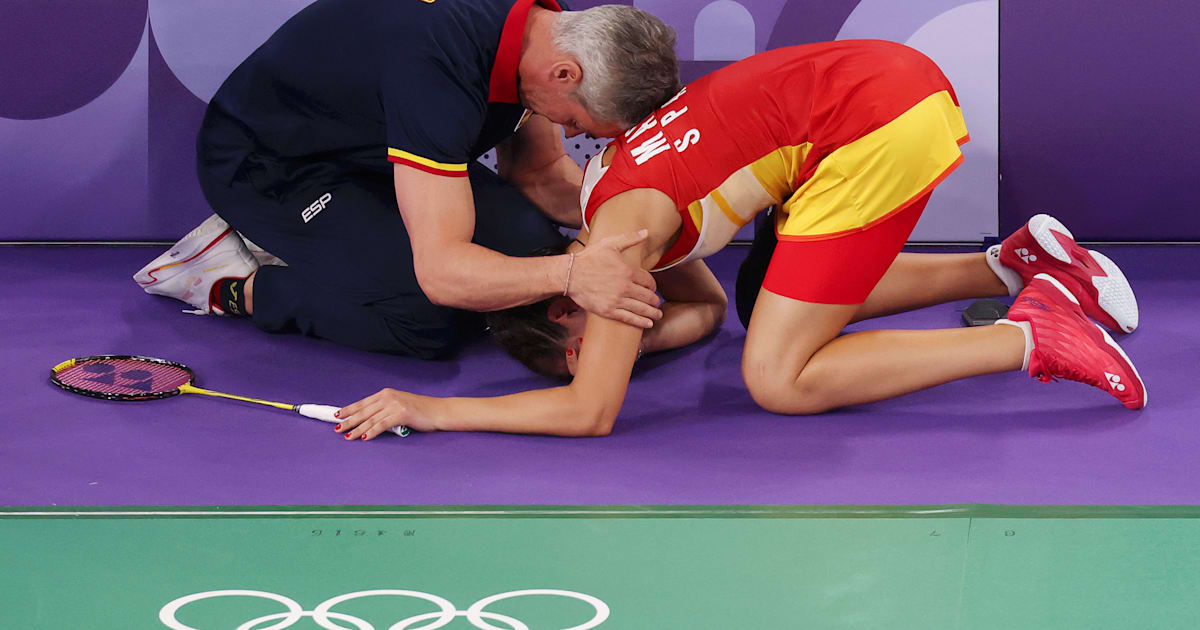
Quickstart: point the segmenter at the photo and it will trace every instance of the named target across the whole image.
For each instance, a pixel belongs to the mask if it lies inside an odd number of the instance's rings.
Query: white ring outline
[[[176,619],[176,612],[184,606],[193,602],[212,598],[230,596],[245,596],[269,599],[283,604],[288,610],[283,621],[276,625],[258,630],[281,630],[294,624],[305,615],[300,604],[291,598],[273,593],[262,591],[234,589],[196,593],[178,598],[167,604],[160,610],[159,619],[166,627],[172,630],[200,630],[193,627],[184,625]]]
[[[498,613],[486,612],[481,612],[480,616],[489,618],[509,624],[511,628],[499,629],[497,630],[530,630],[530,628],[522,622],[513,618]],[[440,613],[427,613],[402,620],[389,627],[388,630],[411,630],[409,626],[429,618],[435,617]],[[466,611],[457,611],[454,617],[467,616]]]
[[[465,611],[460,611],[449,600],[435,595],[418,591],[395,589],[381,589],[353,592],[333,597],[321,603],[313,611],[306,611],[294,599],[271,592],[240,589],[228,589],[196,593],[180,597],[166,604],[159,612],[159,619],[169,630],[201,630],[184,624],[176,619],[177,611],[188,604],[207,599],[230,596],[244,596],[268,599],[283,604],[288,611],[266,615],[243,622],[236,630],[282,630],[289,628],[302,618],[309,617],[325,630],[376,630],[372,624],[356,616],[330,611],[332,607],[343,602],[366,597],[385,595],[411,597],[428,601],[438,606],[442,610],[412,616],[394,623],[387,630],[436,630],[450,624],[456,617],[464,617],[479,630],[530,630],[526,624],[509,616],[482,610],[493,603],[507,599],[528,596],[556,596],[583,601],[594,608],[595,614],[591,620],[563,630],[590,630],[605,622],[611,613],[608,605],[596,597],[578,592],[555,589],[529,589],[500,593],[478,600]],[[483,620],[488,619],[508,624],[510,628],[500,628]],[[255,626],[279,618],[279,623],[261,629]],[[332,623],[332,619],[352,623],[354,628]],[[412,625],[431,619],[432,623],[416,628]]]
[[[395,589],[378,589],[349,593],[331,598],[318,605],[313,611],[313,618],[316,623],[327,630],[353,630],[342,626],[327,624],[325,618],[330,613],[329,609],[340,603],[364,597],[387,595],[410,597],[426,600],[438,606],[442,611],[422,616],[422,620],[427,617],[432,619],[436,617],[437,621],[413,630],[436,630],[447,625],[454,620],[458,609],[449,601],[438,596],[418,591]],[[402,621],[408,622],[408,619]]]
[[[341,613],[331,612],[324,612],[322,618],[337,618],[355,625],[357,630],[375,630],[370,623],[356,616]],[[289,617],[289,613],[276,613],[278,614],[267,615],[243,623],[235,630],[267,630],[254,628],[260,623],[277,618]],[[315,622],[328,629],[330,626],[325,626],[318,618],[316,611],[303,611],[300,617],[309,617],[313,618]],[[354,629],[345,629],[340,626],[332,626],[334,628],[343,628],[343,630],[356,630]]]
[[[494,602],[517,597],[540,595],[560,596],[583,601],[593,606],[596,612],[592,619],[580,625],[561,630],[589,630],[598,626],[606,620],[610,613],[609,607],[604,602],[593,596],[571,591],[551,589],[529,589],[496,594],[477,601],[467,610],[467,618],[472,624],[481,630],[517,630],[498,628],[482,621],[483,614],[482,610]]]

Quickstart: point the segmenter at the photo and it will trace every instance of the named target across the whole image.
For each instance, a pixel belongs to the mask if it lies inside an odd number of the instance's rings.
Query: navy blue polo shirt
[[[556,0],[318,0],[295,15],[231,74],[209,104],[239,124],[258,152],[283,160],[314,161],[390,172],[390,161],[444,176],[467,176],[467,164],[512,134],[528,114],[517,98],[517,69],[526,20],[533,2],[553,10],[562,10]]]

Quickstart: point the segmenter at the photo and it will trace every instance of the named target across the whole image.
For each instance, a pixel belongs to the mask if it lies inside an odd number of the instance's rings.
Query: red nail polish
[[[340,418],[340,409],[336,411],[335,411],[333,415],[336,417]]]
[[[339,424],[335,426],[335,431],[340,431],[341,427],[341,425]]]
[[[367,436],[365,434],[360,437],[361,440],[366,440],[367,438]]]
[[[348,440],[352,439],[352,438],[350,433],[346,433],[344,437]]]
[[[569,349],[569,347],[566,351],[567,356],[573,356],[574,352],[573,349]]]

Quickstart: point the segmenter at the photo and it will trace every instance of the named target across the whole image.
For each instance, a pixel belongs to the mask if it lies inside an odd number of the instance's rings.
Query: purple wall
[[[194,136],[214,72],[233,62],[224,58],[282,13],[299,9],[307,0],[79,0],[0,0],[0,194],[6,201],[0,224],[0,240],[67,239],[173,240],[209,213],[195,183],[192,160]],[[1200,240],[1200,213],[1191,210],[1192,155],[1200,144],[1200,125],[1194,112],[1200,103],[1200,82],[1195,79],[1200,57],[1200,4],[1166,0],[1091,2],[1068,0],[1052,3],[1009,0],[1001,3],[1001,140],[1000,233],[1008,233],[1036,211],[1054,211],[1083,239],[1126,240]],[[859,0],[743,0],[759,25],[755,44],[770,47],[835,37]],[[667,13],[702,11],[708,2],[686,0],[625,1]],[[685,79],[722,65],[714,61],[684,61]],[[694,32],[680,35],[695,48]],[[575,9],[600,3],[576,0]]]
[[[1063,218],[1079,238],[1098,240],[1200,240],[1200,219],[1195,192],[1200,129],[1200,3],[1180,0],[1134,0],[1041,2],[1010,0],[1001,3],[1001,184],[1000,188],[1001,234],[1009,233],[1038,211],[1050,211]]]
[[[6,201],[0,220],[0,239],[96,238],[152,237],[163,232],[142,221],[147,205],[148,130],[147,119],[146,34],[148,8],[146,0],[0,0],[0,197]]]

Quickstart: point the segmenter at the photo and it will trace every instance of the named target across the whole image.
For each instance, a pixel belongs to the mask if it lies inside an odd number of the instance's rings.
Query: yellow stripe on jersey
[[[704,197],[689,204],[686,208],[700,238],[693,249],[676,260],[664,261],[655,271],[664,269],[687,260],[703,258],[721,249],[731,241],[739,230],[748,223],[761,211],[776,202],[748,167],[743,167],[733,173],[714,190]]]
[[[815,240],[862,228],[889,215],[939,182],[963,158],[959,145],[968,136],[961,112],[946,90],[926,98],[892,121],[853,142],[839,148],[823,159],[812,176],[783,205],[778,227],[781,240]]]
[[[792,195],[795,184],[798,180],[801,166],[807,158],[812,146],[811,142],[800,145],[781,147],[750,164],[749,168],[765,190],[773,197],[775,205],[781,203]]]
[[[691,219],[696,229],[697,233],[703,233],[703,217],[704,213],[702,205],[703,200],[697,200],[688,205],[688,208]]]
[[[732,224],[736,225],[739,229],[747,223],[750,219],[741,217],[735,213],[728,202],[721,193],[719,188],[709,195],[725,216]]]
[[[709,195],[718,205],[728,218],[735,231],[751,221],[757,214],[767,207],[777,203],[772,193],[765,188],[750,167],[744,167],[734,172]]]
[[[442,163],[408,152],[393,148],[388,148],[388,156],[412,162],[431,168],[445,171],[460,172],[465,172],[467,169],[467,164],[452,164]]]

